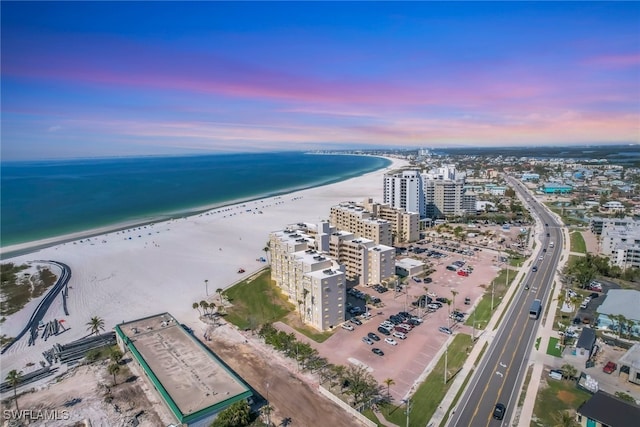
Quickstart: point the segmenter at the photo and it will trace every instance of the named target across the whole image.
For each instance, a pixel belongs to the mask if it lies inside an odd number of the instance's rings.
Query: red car
[[[603,372],[610,374],[617,370],[617,364],[613,362],[609,361],[603,368]]]

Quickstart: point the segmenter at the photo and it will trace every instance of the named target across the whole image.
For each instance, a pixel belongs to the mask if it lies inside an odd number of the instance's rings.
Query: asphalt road
[[[535,247],[535,261],[532,265],[538,268],[538,272],[528,271],[522,283],[513,285],[521,287],[516,292],[510,306],[506,311],[494,339],[475,372],[456,409],[455,413],[450,419],[449,426],[506,426],[516,408],[520,389],[524,379],[528,358],[536,337],[537,328],[548,304],[552,281],[561,255],[562,239],[561,225],[524,189],[518,181],[508,178],[512,185],[527,201],[532,215],[538,217],[543,225],[542,235],[538,236],[543,245]],[[543,309],[539,320],[529,318],[529,310],[534,299],[541,299]],[[497,402],[506,405],[506,413],[502,421],[493,419],[493,412]],[[552,240],[555,244],[554,249],[548,246]],[[529,289],[524,289],[527,284]]]

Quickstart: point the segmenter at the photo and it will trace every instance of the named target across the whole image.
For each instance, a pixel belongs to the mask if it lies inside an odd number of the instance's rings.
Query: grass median
[[[449,389],[455,377],[460,371],[472,346],[471,335],[457,334],[449,346],[447,354],[447,380],[445,384],[445,354],[441,357],[432,371],[411,398],[411,410],[409,416],[409,426],[416,427],[424,427],[426,421],[432,417]],[[389,422],[402,426],[406,426],[407,420],[405,405],[386,404],[380,407],[380,411]]]

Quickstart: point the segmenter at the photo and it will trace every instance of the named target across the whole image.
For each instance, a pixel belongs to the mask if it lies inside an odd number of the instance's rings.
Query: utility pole
[[[409,423],[411,408],[411,402],[410,398],[405,400],[404,401],[406,405],[406,410],[405,412],[407,417],[406,418],[406,427],[409,427]]]
[[[493,311],[494,303],[494,281],[492,281],[492,285],[491,302],[491,312]]]
[[[448,341],[445,348],[445,358],[444,377],[444,383],[446,386],[447,380],[447,374],[448,356]]]

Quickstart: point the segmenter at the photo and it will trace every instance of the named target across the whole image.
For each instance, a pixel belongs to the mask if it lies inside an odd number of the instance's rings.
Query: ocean
[[[124,158],[19,162],[5,162],[1,163],[0,222],[0,243],[2,247],[125,223],[155,221],[241,201],[256,199],[336,182],[387,167],[391,161],[380,157],[347,155],[319,155],[296,152],[209,155],[197,156]]]

